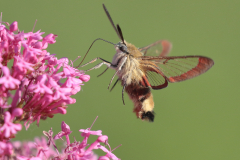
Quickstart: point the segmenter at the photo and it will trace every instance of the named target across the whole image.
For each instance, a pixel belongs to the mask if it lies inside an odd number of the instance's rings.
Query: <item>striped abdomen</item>
[[[145,87],[140,84],[131,83],[131,84],[126,86],[125,90],[128,94],[130,98],[133,102],[134,103],[134,107],[133,112],[135,112],[137,117],[142,119],[143,120],[153,121],[154,120],[154,116],[153,112],[154,104],[153,97],[151,93],[151,91],[149,87]]]

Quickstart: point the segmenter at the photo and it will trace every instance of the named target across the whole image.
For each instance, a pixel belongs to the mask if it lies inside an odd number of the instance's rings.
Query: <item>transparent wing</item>
[[[141,64],[143,71],[144,69],[145,75],[143,77],[142,81],[142,85],[146,87],[151,87],[153,89],[160,89],[164,88],[168,86],[168,82],[166,78],[162,72],[160,71],[156,65],[152,63],[153,64],[145,63],[143,61],[142,66]]]
[[[178,82],[193,78],[203,73],[204,73],[214,65],[214,61],[211,59],[206,57],[200,56],[185,56],[165,57],[152,57],[142,56],[141,58],[146,64],[146,60],[149,61],[153,62],[154,64],[158,66],[159,72],[163,74],[162,76],[163,76],[170,82]],[[155,77],[154,80],[156,79]]]
[[[144,55],[145,56],[157,56],[164,57],[168,55],[172,47],[172,45],[169,41],[163,40],[159,40],[154,43],[147,46],[139,49],[139,51],[141,51]]]
[[[148,80],[149,84],[150,84],[152,89],[161,89],[167,87],[168,83],[166,79],[160,74],[156,72],[152,71],[149,71],[149,69],[146,73],[146,77]]]

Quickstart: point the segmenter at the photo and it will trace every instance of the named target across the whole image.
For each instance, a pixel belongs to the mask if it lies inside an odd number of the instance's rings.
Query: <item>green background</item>
[[[77,103],[68,107],[66,115],[57,115],[53,118],[40,122],[40,128],[34,122],[27,131],[20,131],[14,140],[33,140],[35,136],[42,136],[42,130],[48,130],[52,127],[55,134],[60,131],[61,122],[65,121],[74,132],[70,136],[75,136],[77,140],[82,140],[78,130],[90,127],[95,118],[99,116],[92,130],[102,130],[104,134],[109,136],[109,143],[113,149],[120,144],[123,146],[112,152],[122,159],[141,160],[149,159],[176,160],[235,160],[240,159],[240,109],[239,102],[240,76],[239,72],[240,44],[240,0],[217,0],[213,1],[205,0],[186,0],[128,1],[124,0],[118,1],[83,1],[79,0],[71,1],[47,0],[35,1],[11,1],[3,0],[0,5],[0,10],[3,14],[3,21],[9,22],[18,21],[20,30],[27,32],[32,30],[35,20],[38,20],[35,31],[40,29],[47,34],[53,33],[58,35],[57,43],[49,46],[48,51],[52,54],[56,53],[58,58],[67,57],[72,60],[79,56],[83,56],[94,39],[101,38],[117,43],[119,39],[110,24],[102,8],[102,2],[106,5],[115,23],[120,23],[125,39],[139,47],[145,46],[160,39],[166,39],[172,42],[173,48],[170,55],[174,56],[187,55],[201,55],[210,57],[215,61],[215,65],[206,73],[197,78],[179,83],[171,84],[165,89],[158,91],[152,91],[154,96],[156,117],[153,124],[139,120],[132,111],[133,105],[125,92],[125,107],[122,103],[121,96],[121,88],[119,84],[111,93],[106,89],[114,72],[112,69],[99,78],[95,77],[103,71],[105,67],[89,72],[91,79],[82,88],[81,92],[76,95]],[[86,62],[98,56],[110,61],[115,53],[114,47],[107,43],[99,41],[93,47],[86,58]],[[93,142],[97,138],[93,135],[89,142]],[[92,68],[92,64],[83,69]],[[97,151],[100,156],[105,154]],[[75,65],[81,61],[78,60]]]

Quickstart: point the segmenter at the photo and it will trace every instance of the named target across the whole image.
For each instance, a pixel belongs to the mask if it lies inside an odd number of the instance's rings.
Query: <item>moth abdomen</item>
[[[154,119],[153,110],[154,106],[153,97],[151,93],[150,87],[145,87],[139,84],[133,83],[129,84],[131,85],[126,86],[125,90],[128,94],[130,98],[133,102],[134,103],[134,107],[133,112],[135,112],[137,117],[143,120],[147,120],[152,122]]]

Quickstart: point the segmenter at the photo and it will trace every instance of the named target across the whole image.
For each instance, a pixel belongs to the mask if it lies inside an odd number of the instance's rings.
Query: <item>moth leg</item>
[[[102,73],[97,76],[98,77],[99,77],[103,74],[108,70],[108,66]]]
[[[89,64],[94,62],[99,59],[103,61],[103,62],[100,63],[95,66],[94,67],[87,70],[85,72],[95,69],[99,68],[104,64],[109,68],[116,69],[117,66],[115,65],[113,65],[109,62],[99,57],[96,58],[85,64],[79,67],[83,67]]]
[[[116,85],[119,80],[118,78],[112,87],[110,91],[111,92]]]
[[[108,86],[108,90],[114,78],[118,72],[120,70],[117,70],[113,76]]]
[[[120,65],[117,66],[119,66],[117,70],[113,76],[108,86],[108,90],[109,88],[109,87],[111,84],[114,78],[121,69],[125,63],[127,59],[127,57],[126,57],[122,58],[122,60],[120,61]]]
[[[124,92],[126,85],[126,83],[124,83],[122,91],[122,100],[124,105],[125,105],[124,98]]]
[[[79,67],[83,67],[89,64],[94,62],[100,58],[101,57],[96,57],[98,58],[95,58],[89,62],[83,65],[79,66]]]
[[[95,69],[96,69],[100,68],[103,64],[107,65],[109,68],[111,65],[111,63],[102,62],[93,67],[87,70],[85,70],[85,72]]]
[[[99,59],[108,64],[110,64],[113,65],[111,63],[99,57],[92,59],[91,61],[83,65],[82,65],[78,67],[83,67],[94,62]],[[108,65],[106,66],[110,67]]]

